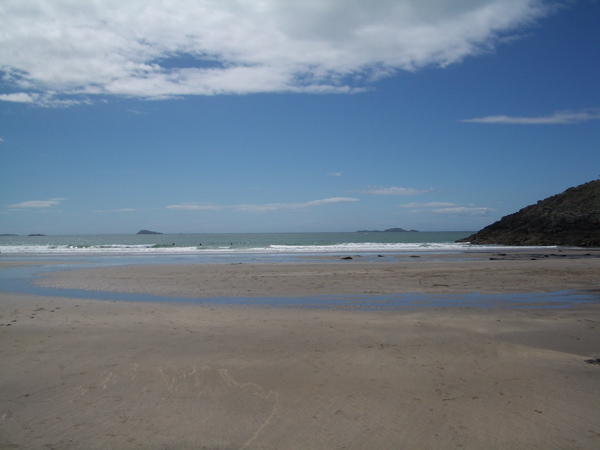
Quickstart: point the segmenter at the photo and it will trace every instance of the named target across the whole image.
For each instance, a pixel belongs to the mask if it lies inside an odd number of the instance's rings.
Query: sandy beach
[[[436,307],[386,311],[343,311],[327,309],[250,307],[174,302],[120,302],[30,295],[2,292],[0,296],[0,350],[2,359],[0,407],[0,448],[237,448],[285,449],[380,448],[599,448],[600,444],[600,365],[585,362],[600,357],[600,303],[556,309],[532,309]],[[522,254],[483,259],[366,263],[359,261],[295,264],[158,265],[96,268],[57,272],[40,281],[45,286],[164,295],[174,297],[369,295],[421,292],[435,294],[578,291],[597,292],[600,287],[600,258],[579,255],[538,257]]]

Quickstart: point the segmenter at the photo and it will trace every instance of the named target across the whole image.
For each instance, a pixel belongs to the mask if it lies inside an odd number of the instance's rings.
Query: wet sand
[[[193,264],[126,266],[81,269],[51,274],[37,282],[39,286],[196,298],[233,297],[296,297],[326,295],[377,295],[419,292],[430,294],[441,294],[541,292],[600,289],[600,252],[533,253],[478,255],[448,255],[440,260],[429,261],[411,257],[392,261],[384,258],[376,262],[362,262],[359,256],[351,260],[320,263]]]
[[[271,448],[276,449],[389,448],[599,448],[600,444],[600,365],[585,363],[600,356],[600,304],[591,304],[562,309],[425,308],[412,311],[348,311],[228,306],[209,304],[118,302],[35,296],[4,292],[0,294],[0,448]],[[282,265],[180,265],[85,269],[54,274],[43,282],[58,286],[182,296],[295,295],[400,293],[417,291],[435,293],[552,291],[570,289],[593,291],[600,287],[600,258],[509,259],[497,260],[364,264],[354,260],[337,263]]]

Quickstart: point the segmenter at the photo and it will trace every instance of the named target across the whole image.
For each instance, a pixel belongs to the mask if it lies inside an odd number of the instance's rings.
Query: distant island
[[[159,232],[147,230],[143,229],[145,230],[141,230],[136,234],[141,235],[157,235],[164,234]]]
[[[17,234],[5,233],[4,234],[0,234],[0,236],[18,236]]]
[[[554,246],[600,247],[600,180],[596,180],[568,189],[562,193],[537,202],[501,219],[478,232],[457,242],[468,242],[472,244],[482,244]]]
[[[418,232],[418,230],[406,230],[402,228],[397,227],[395,228],[390,228],[382,231],[380,230],[358,230],[357,232],[361,233],[370,232]]]
[[[38,236],[47,236],[44,234],[30,234],[27,236],[35,236],[33,237]]]

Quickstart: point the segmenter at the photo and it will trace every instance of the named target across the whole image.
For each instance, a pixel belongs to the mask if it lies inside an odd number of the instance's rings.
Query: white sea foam
[[[329,245],[270,245],[262,247],[226,246],[211,247],[157,246],[144,244],[140,245],[96,245],[84,246],[62,245],[8,245],[0,246],[0,252],[4,255],[95,255],[112,254],[123,255],[198,254],[269,254],[320,253],[324,254],[341,253],[390,253],[447,253],[503,251],[535,249],[540,249],[545,247],[518,247],[474,245],[463,243],[386,243],[366,242],[364,243],[345,243]]]

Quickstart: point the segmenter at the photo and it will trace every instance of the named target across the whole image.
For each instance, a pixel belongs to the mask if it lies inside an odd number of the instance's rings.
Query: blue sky
[[[335,231],[400,227],[425,231],[477,230],[532,203],[600,176],[600,1],[469,0],[398,0],[242,1],[128,1],[4,0],[0,8],[0,219],[0,233],[88,234],[134,233],[143,228],[169,233]]]

